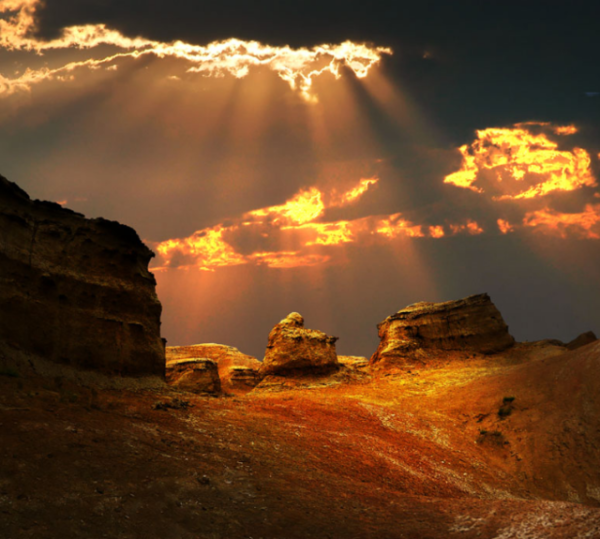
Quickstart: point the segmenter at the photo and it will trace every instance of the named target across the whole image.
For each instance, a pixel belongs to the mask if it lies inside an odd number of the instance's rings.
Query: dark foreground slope
[[[0,449],[0,538],[106,537],[180,539],[195,538],[496,538],[600,538],[600,479],[598,451],[600,444],[600,346],[596,343],[566,354],[553,345],[518,345],[497,356],[477,356],[399,375],[357,374],[347,367],[330,377],[262,384],[246,396],[211,398],[166,389],[137,391],[91,390],[56,380],[0,376],[0,422],[3,434]]]

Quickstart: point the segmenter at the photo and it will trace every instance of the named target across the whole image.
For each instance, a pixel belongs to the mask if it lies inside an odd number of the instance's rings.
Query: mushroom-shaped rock
[[[255,358],[243,353],[235,347],[211,343],[186,346],[170,347],[166,348],[167,361],[199,357],[211,359],[216,363],[223,390],[250,390],[258,383],[258,373],[261,363]]]
[[[217,394],[221,392],[221,385],[216,362],[207,358],[186,358],[167,361],[166,368],[166,382],[179,389],[196,393],[200,393]]]
[[[304,328],[304,319],[300,314],[293,312],[276,324],[269,334],[267,347],[264,360],[260,370],[261,376],[274,375],[287,375],[296,372],[324,374],[338,369],[339,365],[335,345],[337,337],[329,336],[323,332]]]
[[[487,354],[501,352],[514,344],[514,339],[508,332],[508,328],[499,312],[486,293],[458,300],[441,303],[420,302],[409,306],[388,317],[378,325],[379,336],[381,340],[378,348],[371,358],[371,364],[381,363],[406,364],[438,355],[440,351],[452,351]]]

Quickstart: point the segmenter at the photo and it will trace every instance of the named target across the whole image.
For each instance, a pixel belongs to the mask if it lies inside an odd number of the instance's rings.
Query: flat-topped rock
[[[167,361],[181,360],[198,357],[209,358],[216,363],[223,390],[250,390],[259,382],[258,371],[262,363],[252,356],[243,353],[235,347],[213,343],[206,343],[184,346],[166,347]]]
[[[487,294],[481,294],[454,301],[439,303],[420,302],[409,306],[388,317],[377,326],[381,341],[377,350],[371,359],[371,364],[384,363],[408,363],[430,357],[441,351],[450,351],[487,354],[501,352],[514,344],[514,338],[509,334],[507,326],[500,313]]]
[[[166,382],[179,389],[196,393],[217,394],[221,392],[221,385],[216,362],[207,358],[188,358],[168,361],[166,365]]]
[[[260,376],[275,375],[292,375],[296,373],[312,373],[323,374],[337,370],[339,366],[335,345],[337,337],[329,336],[321,331],[304,328],[304,319],[300,314],[293,312],[274,326],[269,335],[267,347],[264,360],[260,370]]]

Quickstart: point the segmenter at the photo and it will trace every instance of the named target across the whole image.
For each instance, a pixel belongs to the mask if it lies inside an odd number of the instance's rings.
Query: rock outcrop
[[[267,347],[264,360],[260,369],[261,376],[274,375],[285,375],[297,372],[323,374],[337,370],[339,366],[335,345],[337,337],[328,336],[324,332],[304,328],[304,318],[298,313],[292,313],[276,324],[269,334]]]
[[[249,390],[256,386],[259,380],[258,373],[261,363],[256,358],[240,352],[237,348],[225,345],[211,343],[186,346],[166,347],[167,361],[195,358],[209,358],[216,363],[222,386],[224,391],[235,390]]]
[[[155,292],[155,278],[147,269],[153,254],[141,241],[134,230],[121,224],[103,219],[90,219],[50,202],[32,201],[26,193],[13,183],[0,176],[0,314],[0,363],[19,370],[31,368],[50,373],[60,364],[110,375],[164,375],[165,365],[164,344],[160,337],[161,306]]]
[[[371,359],[371,364],[388,363],[401,365],[414,363],[438,355],[440,351],[450,351],[489,354],[503,351],[514,344],[514,339],[508,332],[508,328],[499,312],[486,293],[459,300],[440,303],[421,302],[409,306],[388,317],[377,326],[381,341],[377,350]]]
[[[592,343],[598,340],[596,336],[591,330],[587,332],[583,333],[565,345],[569,350],[574,350],[581,347]]]
[[[216,362],[207,358],[188,358],[168,361],[166,367],[166,382],[179,389],[196,393],[217,394],[221,392],[221,383]]]

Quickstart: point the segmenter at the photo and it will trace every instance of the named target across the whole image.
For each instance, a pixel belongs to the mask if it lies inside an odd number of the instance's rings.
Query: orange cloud
[[[325,209],[321,192],[314,187],[307,190],[303,190],[283,205],[268,207],[250,212],[245,216],[250,217],[259,222],[270,222],[275,225],[300,225],[312,221],[321,216]]]
[[[477,131],[477,138],[471,145],[463,145],[458,149],[464,159],[461,169],[445,177],[444,182],[480,193],[490,191],[500,191],[499,195],[493,196],[494,200],[527,199],[543,196],[554,191],[572,191],[586,186],[591,187],[598,185],[591,171],[591,160],[589,155],[583,148],[575,148],[571,151],[558,150],[558,144],[552,140],[544,133],[532,133],[533,126],[545,128],[557,135],[567,136],[577,132],[576,126],[552,126],[548,123],[528,122],[517,124],[511,128],[490,128]]]
[[[466,223],[458,224],[450,224],[450,229],[453,235],[464,233],[471,235],[478,235],[484,232],[483,228],[476,222],[469,219]]]
[[[349,41],[337,45],[325,44],[310,48],[273,47],[256,42],[231,39],[211,43],[205,46],[191,44],[180,41],[165,43],[147,39],[142,37],[129,38],[103,24],[74,26],[63,29],[60,37],[47,41],[42,41],[35,37],[37,10],[43,5],[41,0],[4,0],[0,5],[0,13],[13,13],[6,20],[0,20],[0,47],[9,50],[25,50],[40,53],[44,51],[69,48],[90,49],[103,45],[109,45],[125,51],[102,58],[69,63],[56,69],[29,70],[14,79],[0,78],[0,94],[8,95],[17,91],[30,89],[32,85],[44,80],[55,79],[64,73],[83,67],[91,68],[114,67],[114,61],[121,58],[137,58],[143,55],[152,54],[160,58],[170,57],[183,59],[192,64],[187,71],[212,76],[232,75],[238,78],[245,77],[252,67],[264,66],[270,69],[308,100],[316,100],[310,91],[314,78],[324,73],[329,73],[340,79],[342,66],[351,69],[358,78],[365,78],[372,67],[379,62],[383,54],[392,54],[392,50],[384,47],[374,47]]]
[[[497,221],[498,227],[500,231],[502,234],[506,234],[510,232],[513,232],[515,229],[514,225],[512,225],[507,221],[502,219],[498,219]]]
[[[527,227],[532,227],[544,233],[558,236],[565,239],[569,234],[589,239],[600,239],[600,204],[587,204],[582,213],[563,213],[547,208],[537,211],[527,213],[523,221],[523,225]]]
[[[338,196],[334,194],[330,203],[330,206],[342,207],[353,203],[360,199],[369,189],[372,185],[376,185],[378,182],[378,178],[374,177],[373,178],[361,179],[357,186]]]
[[[328,262],[332,259],[332,255],[323,253],[322,249],[331,249],[344,244],[362,241],[372,241],[376,236],[390,240],[400,237],[418,238],[422,237],[441,238],[446,235],[442,225],[425,226],[412,223],[399,213],[385,216],[373,216],[330,222],[316,222],[328,208],[356,202],[377,179],[364,179],[340,196],[335,193],[323,193],[315,187],[302,190],[285,203],[248,212],[229,226],[219,225],[198,231],[186,238],[171,239],[158,243],[148,242],[157,250],[158,258],[155,270],[177,267],[195,266],[203,270],[211,271],[224,266],[250,264],[264,265],[274,268],[288,268],[302,266],[311,266]],[[294,235],[293,242],[301,247],[292,250],[286,248],[260,251],[245,255],[238,252],[225,238],[232,237],[243,228],[245,232],[264,238]],[[467,224],[460,225],[457,230],[473,233],[472,228],[479,226],[470,220]]]

